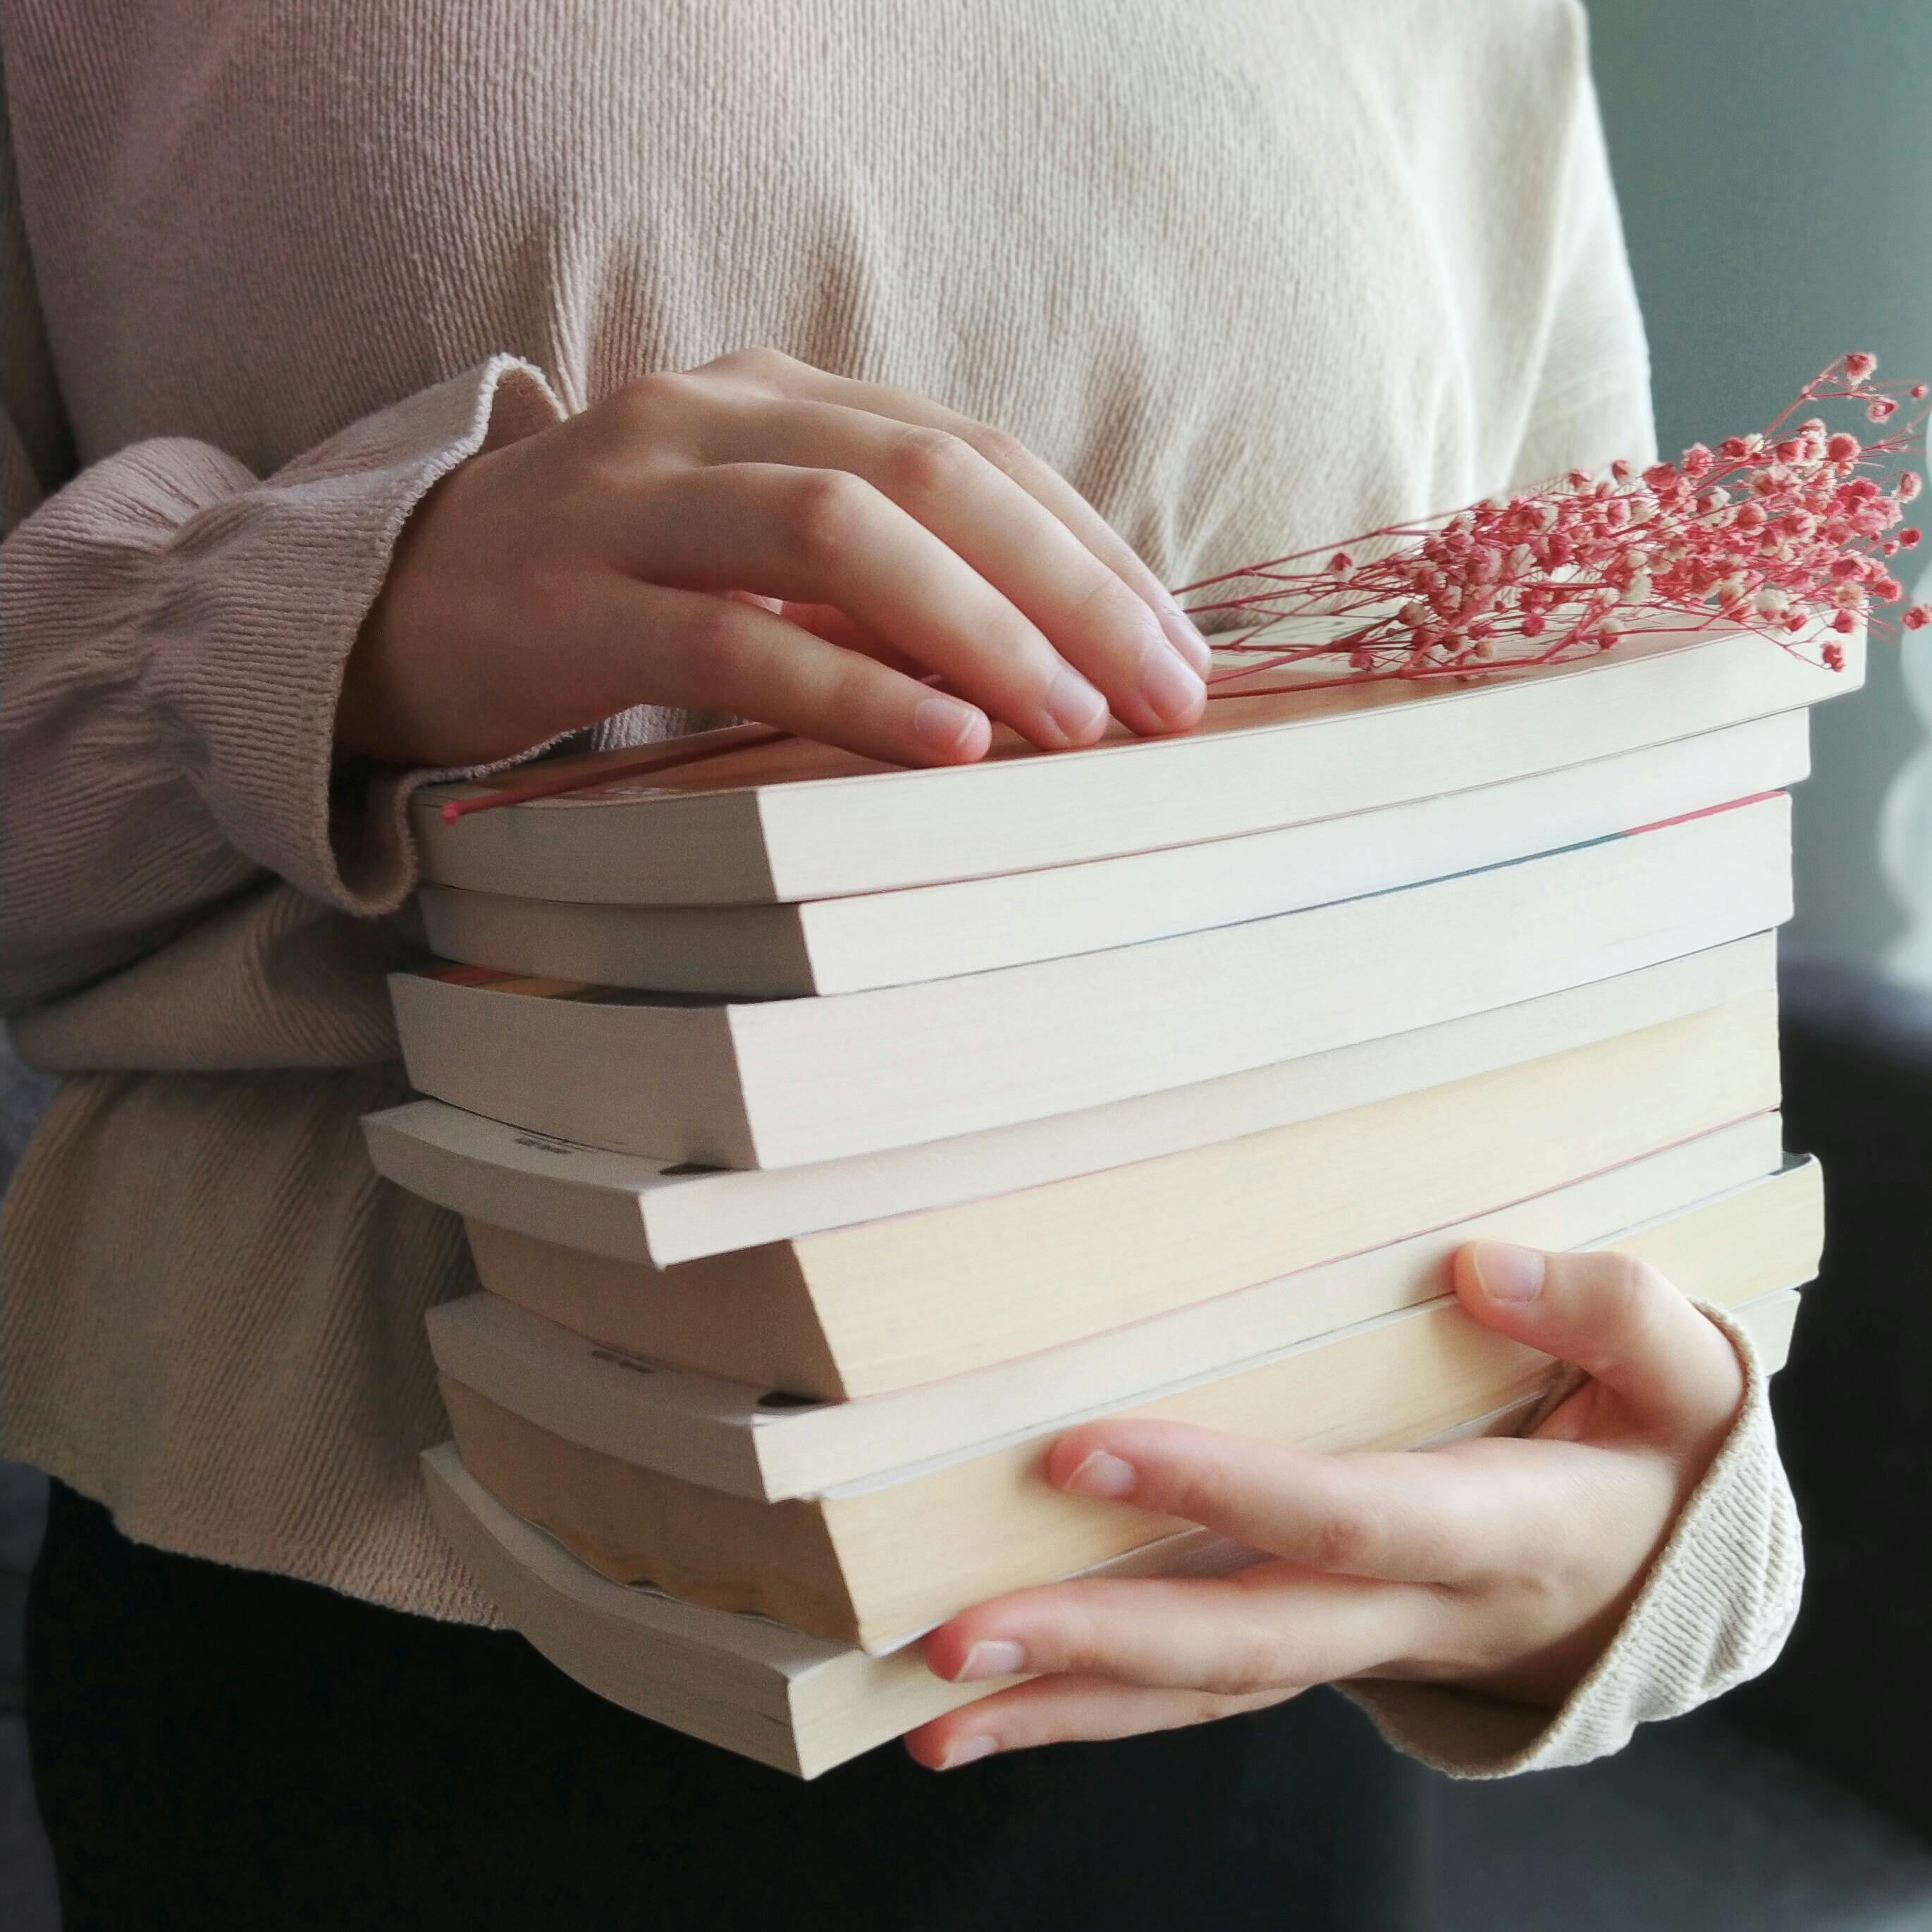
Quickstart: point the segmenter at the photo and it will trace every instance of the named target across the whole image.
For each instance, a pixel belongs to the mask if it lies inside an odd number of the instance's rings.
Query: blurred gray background
[[[1664,452],[1761,426],[1818,368],[1846,350],[1873,350],[1884,374],[1932,379],[1932,226],[1923,198],[1932,191],[1932,0],[1588,0],[1597,78],[1630,253],[1650,336],[1659,437]],[[1814,712],[1814,776],[1799,792],[1796,816],[1797,916],[1790,936],[1876,962],[1905,923],[1882,881],[1876,858],[1876,815],[1886,786],[1923,734],[1902,697],[1895,645],[1876,642],[1866,689]]]

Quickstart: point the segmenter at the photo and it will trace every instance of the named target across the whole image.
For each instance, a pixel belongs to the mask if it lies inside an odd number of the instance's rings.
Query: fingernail
[[[945,697],[933,696],[922,699],[916,706],[911,718],[915,735],[932,751],[945,755],[958,752],[976,728],[981,714],[970,706]]]
[[[1150,646],[1142,668],[1142,694],[1152,710],[1165,721],[1177,725],[1190,722],[1199,710],[1204,699],[1205,686],[1202,677],[1170,648]]]
[[[955,1682],[976,1681],[1017,1674],[1024,1668],[1024,1653],[1020,1644],[1008,1640],[987,1640],[974,1644],[956,1676]]]
[[[962,1738],[952,1745],[941,1762],[940,1769],[949,1771],[992,1754],[998,1748],[992,1738],[980,1735]]]
[[[1081,1462],[1066,1479],[1064,1487],[1074,1492],[1098,1497],[1120,1498],[1132,1492],[1138,1477],[1132,1463],[1106,1450],[1096,1450]]]
[[[1213,651],[1192,622],[1172,598],[1164,596],[1156,610],[1163,633],[1180,655],[1204,679],[1213,668]]]
[[[1544,1258],[1535,1251],[1512,1244],[1486,1240],[1477,1244],[1473,1257],[1476,1274],[1484,1292],[1496,1300],[1526,1302],[1540,1294],[1545,1276]]]
[[[1106,700],[1097,689],[1070,668],[1062,666],[1048,692],[1044,709],[1052,726],[1068,743],[1084,742],[1091,739],[1104,724],[1108,712]]]

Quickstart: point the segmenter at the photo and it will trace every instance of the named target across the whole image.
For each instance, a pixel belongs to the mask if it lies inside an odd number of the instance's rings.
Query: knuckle
[[[858,539],[870,518],[873,492],[862,479],[847,471],[828,470],[802,472],[793,486],[788,521],[795,540],[809,555],[820,557],[845,551]]]
[[[876,718],[880,709],[878,700],[879,670],[872,661],[855,652],[844,652],[826,673],[822,688],[816,694],[816,701],[826,720],[837,720],[847,725]]]
[[[689,376],[674,371],[651,372],[626,381],[610,397],[609,408],[627,423],[657,420],[685,406],[691,400],[693,385]]]
[[[1308,1560],[1318,1568],[1345,1574],[1352,1573],[1368,1564],[1383,1542],[1383,1526],[1378,1513],[1361,1504],[1345,1504],[1331,1508],[1317,1525],[1310,1540]]]
[[[1029,1648],[1051,1660],[1051,1667],[1058,1672],[1070,1675],[1106,1675],[1112,1662],[1111,1649],[1103,1625],[1088,1607],[1076,1602],[1065,1606],[1051,1630],[1042,1632]]]
[[[1024,442],[1015,434],[993,426],[974,425],[968,439],[978,455],[1010,476],[1017,477],[1034,465],[1036,460]]]
[[[1225,1516],[1238,1492],[1237,1485],[1229,1469],[1217,1458],[1192,1462],[1164,1477],[1160,1469],[1144,1466],[1137,1500],[1142,1507],[1196,1522],[1216,1522]]]
[[[728,353],[705,365],[706,370],[769,388],[778,389],[787,387],[802,365],[786,352],[767,345],[753,345]]]
[[[920,424],[906,430],[896,437],[888,459],[888,472],[896,490],[920,499],[950,495],[968,484],[980,468],[982,459],[962,440],[944,430]]]
[[[1110,1660],[1107,1648],[1097,1630],[1085,1624],[1066,1630],[1057,1648],[1056,1667],[1061,1672],[1072,1676],[1106,1675]]]
[[[1159,644],[1162,641],[1153,614],[1144,601],[1112,570],[1095,559],[1088,573],[1088,580],[1073,595],[1073,608],[1078,620],[1094,628],[1115,633],[1140,634],[1148,643]]]
[[[1210,1676],[1202,1688],[1214,1701],[1245,1697],[1262,1691],[1280,1688],[1293,1681],[1287,1646],[1273,1632],[1256,1631],[1231,1641],[1216,1660]]]
[[[1627,1252],[1613,1250],[1603,1255],[1598,1263],[1598,1294],[1606,1313],[1613,1318],[1622,1329],[1641,1326],[1653,1309],[1662,1278],[1648,1263]]]

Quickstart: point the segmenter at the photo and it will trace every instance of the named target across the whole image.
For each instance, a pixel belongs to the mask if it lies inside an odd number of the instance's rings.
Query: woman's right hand
[[[1150,571],[1071,486],[1011,437],[908,392],[831,376],[772,351],[748,350],[683,374],[645,376],[568,421],[463,463],[426,495],[404,530],[389,574],[349,659],[337,719],[338,754],[403,764],[465,765],[492,760],[642,703],[728,711],[876,758],[910,766],[968,762],[985,754],[993,718],[1046,749],[1091,742],[1112,714],[1142,734],[1185,730],[1202,715],[1208,650]]]

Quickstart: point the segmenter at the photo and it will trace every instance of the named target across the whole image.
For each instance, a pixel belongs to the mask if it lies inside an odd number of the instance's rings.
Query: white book
[[[1775,988],[1774,937],[1762,933],[1499,1009],[1493,1009],[1209,1080],[1041,1120],[844,1159],[771,1170],[700,1168],[600,1149],[530,1132],[434,1100],[419,1100],[366,1117],[362,1125],[377,1171],[400,1186],[476,1220],[602,1256],[662,1267],[903,1214],[976,1200],[1291,1125],[1592,1044]]]
[[[420,1462],[434,1516],[476,1580],[511,1624],[558,1667],[596,1694],[652,1720],[807,1779],[956,1707],[993,1694],[1018,1678],[955,1684],[934,1676],[908,1645],[880,1655],[797,1631],[764,1616],[691,1605],[646,1586],[620,1586],[590,1568],[549,1535],[498,1503],[464,1468],[454,1442],[424,1451]],[[1190,1529],[1129,1551],[1087,1573],[1112,1576],[1221,1575],[1252,1563],[1257,1554],[1203,1529]],[[1533,1412],[1539,1397],[1515,1402],[1444,1439],[1512,1432]],[[1754,1334],[1775,1348],[1780,1312],[1770,1307],[1744,1311]]]
[[[440,807],[514,782],[500,779],[424,788],[412,800],[411,823],[428,881],[514,896],[636,904],[766,903],[813,899],[1028,870],[1228,838],[1507,781],[1771,716],[1856,688],[1863,675],[1862,637],[1846,639],[1846,669],[1833,674],[1754,634],[1630,635],[1614,651],[1587,660],[1496,675],[1477,685],[1376,682],[1274,696],[1217,699],[1200,728],[1184,736],[1136,740],[1117,729],[1101,746],[1064,754],[1034,754],[1002,731],[989,758],[971,766],[903,772],[796,740],[758,746],[571,795],[526,802],[444,823]],[[609,756],[575,761],[586,778],[609,768]],[[694,740],[670,755],[686,761],[706,746]]]
[[[814,1495],[1042,1435],[1255,1364],[1352,1325],[1417,1306],[1445,1292],[1447,1259],[1464,1241],[1488,1237],[1558,1251],[1606,1245],[1695,1203],[1743,1190],[1755,1202],[1784,1168],[1778,1116],[1766,1114],[1492,1211],[1015,1360],[906,1390],[842,1402],[801,1404],[782,1394],[672,1369],[598,1343],[493,1294],[475,1294],[433,1307],[426,1323],[438,1372],[571,1442],[710,1488],[768,1502]],[[1814,1187],[1815,1171],[1778,1184]]]
[[[1808,713],[1799,710],[1522,778],[1236,838],[1020,873],[791,904],[682,907],[592,904],[424,885],[419,897],[431,950],[446,958],[514,973],[608,985],[756,998],[842,993],[976,973],[1233,924],[1407,886],[1592,841],[1792,785],[1808,772]]]
[[[647,1718],[800,1778],[811,1779],[951,1709],[1004,1689],[1011,1678],[956,1684],[934,1676],[914,1649],[877,1657],[851,1646],[806,1636],[760,1616],[686,1604],[648,1588],[614,1583],[497,1502],[464,1469],[453,1444],[443,1444],[422,1458],[425,1483],[434,1519],[474,1578],[509,1623],[557,1667],[595,1694]],[[1124,1574],[1216,1574],[1240,1565],[1240,1556],[1198,1532],[1130,1552]],[[1799,1297],[1789,1289],[1765,1295],[1735,1311],[1768,1370],[1785,1360]],[[1517,1403],[1478,1426],[1483,1432],[1507,1433],[1534,1404]]]
[[[1006,1361],[1525,1198],[1777,1107],[1780,1094],[1776,997],[1768,992],[1570,1052],[1205,1148],[658,1270],[537,1240],[476,1220],[465,1224],[482,1286],[566,1328],[662,1364],[826,1400],[875,1395]]]
[[[740,1168],[794,1166],[1038,1119],[1244,1070],[1506,1005],[1660,962],[1780,924],[1790,914],[1789,800],[1780,795],[1634,834],[1384,894],[1130,946],[919,985],[827,997],[745,1003],[632,993],[452,967],[391,976],[398,1028],[412,1085],[453,1104],[536,1132],[614,1149]]]
[[[1172,1532],[1171,1521],[1049,1485],[1040,1467],[1052,1426],[776,1502],[718,1490],[574,1441],[444,1374],[438,1384],[464,1466],[491,1493],[616,1581],[653,1582],[689,1600],[770,1614],[798,1629],[882,1652],[988,1596],[1066,1576]],[[1550,1358],[1475,1322],[1446,1293],[1143,1395],[1118,1414],[1190,1424],[1256,1440],[1318,1451],[1408,1449],[1553,1384]],[[1616,1247],[1652,1262],[1687,1294],[1726,1306],[1811,1279],[1822,1239],[1821,1195],[1815,1163],[1808,1163],[1613,1238]]]

